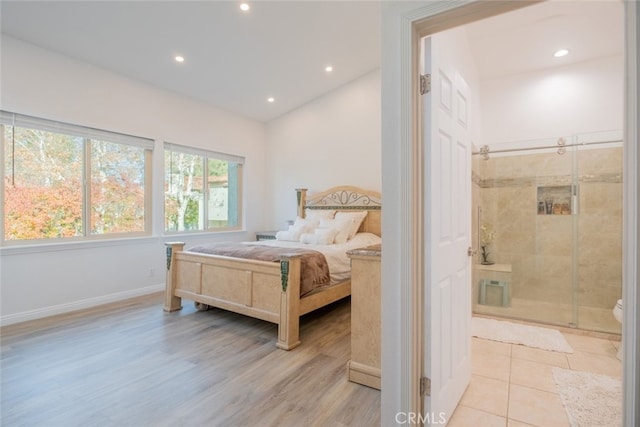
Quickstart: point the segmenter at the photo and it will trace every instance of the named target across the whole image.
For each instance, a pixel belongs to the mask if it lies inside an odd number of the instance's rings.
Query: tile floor
[[[569,426],[569,422],[552,377],[552,367],[556,366],[568,369],[593,372],[621,378],[622,372],[621,362],[615,357],[620,342],[569,333],[562,333],[574,350],[573,354],[560,353],[476,338],[472,338],[472,380],[449,423],[450,427],[492,426],[513,427],[535,426],[544,427],[552,426],[557,427]]]

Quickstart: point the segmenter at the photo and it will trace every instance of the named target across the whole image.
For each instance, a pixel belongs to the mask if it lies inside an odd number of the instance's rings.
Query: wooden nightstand
[[[359,383],[373,388],[380,389],[381,379],[381,348],[380,331],[381,327],[380,308],[380,272],[381,244],[368,247],[347,251],[351,261],[352,272],[351,277],[351,358],[347,365],[348,379],[353,382]]]
[[[261,232],[256,232],[256,240],[260,241],[263,240],[275,240],[277,231],[259,231]]]

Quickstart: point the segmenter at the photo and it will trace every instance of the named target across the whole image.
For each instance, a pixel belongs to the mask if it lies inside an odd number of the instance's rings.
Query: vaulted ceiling
[[[248,12],[240,11],[240,1],[45,1],[3,0],[0,4],[2,33],[130,77],[200,100],[214,106],[265,122],[275,118],[379,67],[380,63],[380,3],[375,1],[252,1]],[[618,0],[602,1],[550,1],[465,26],[481,78],[490,78],[622,53],[621,31],[610,31],[622,25],[622,2]],[[558,61],[551,53],[561,47],[569,49],[571,54]],[[184,63],[174,61],[176,55],[184,56]],[[324,71],[331,64],[333,72]]]

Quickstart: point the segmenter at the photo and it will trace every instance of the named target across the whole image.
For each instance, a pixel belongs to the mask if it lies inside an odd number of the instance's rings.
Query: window
[[[165,145],[165,231],[203,231],[236,229],[241,226],[241,196],[242,166],[245,158],[166,143]]]
[[[10,242],[107,236],[111,237],[150,234],[150,169],[153,141],[146,139],[55,122],[1,111],[0,116],[4,175],[3,186],[3,242]]]

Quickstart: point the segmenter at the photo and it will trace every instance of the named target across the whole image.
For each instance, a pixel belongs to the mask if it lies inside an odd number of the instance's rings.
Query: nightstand
[[[353,382],[359,383],[379,390],[381,386],[381,346],[380,331],[381,327],[380,272],[381,244],[368,247],[347,251],[351,261],[351,358],[347,365],[348,379]]]
[[[256,232],[256,240],[260,241],[263,240],[275,240],[277,231],[259,231],[261,232]]]

